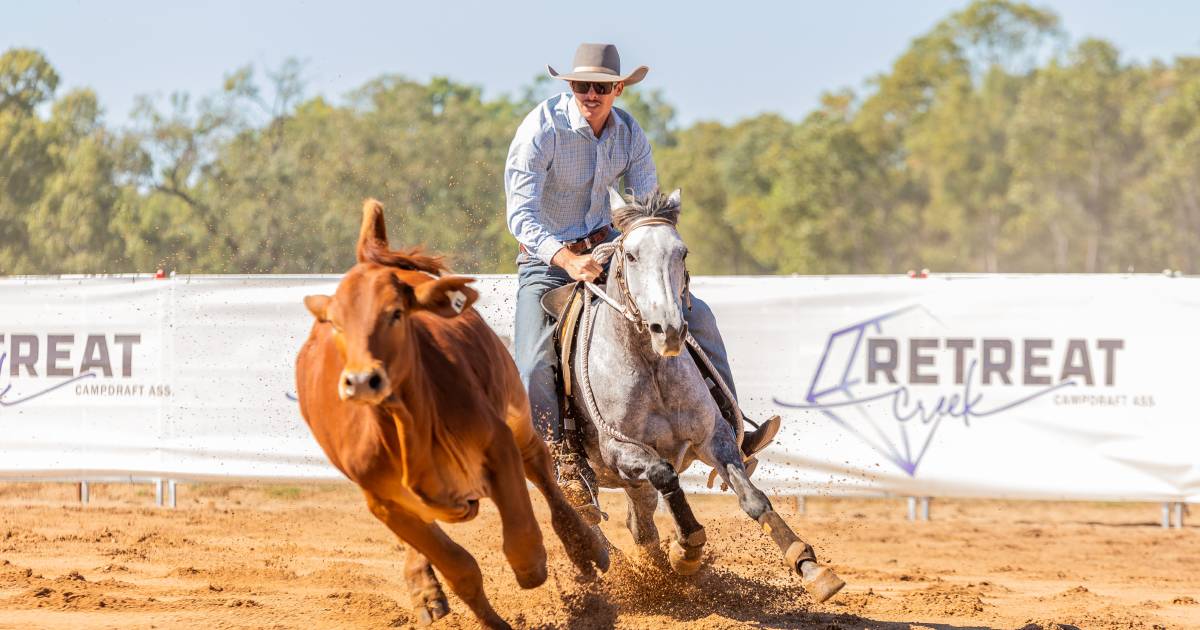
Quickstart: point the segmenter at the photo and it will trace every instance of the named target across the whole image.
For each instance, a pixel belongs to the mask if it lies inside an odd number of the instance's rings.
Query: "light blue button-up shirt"
[[[629,113],[614,107],[598,140],[581,113],[573,94],[567,92],[540,103],[521,123],[510,146],[505,168],[505,187],[507,202],[507,222],[509,230],[526,249],[548,264],[564,242],[578,239],[611,222],[607,190],[611,186],[619,190],[618,179],[625,176],[625,186],[639,196],[649,193],[658,183],[649,142],[641,128]]]

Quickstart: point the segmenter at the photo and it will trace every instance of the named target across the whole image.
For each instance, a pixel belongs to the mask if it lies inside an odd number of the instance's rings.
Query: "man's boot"
[[[552,445],[559,484],[567,501],[589,525],[599,525],[602,515],[597,503],[594,490],[596,483],[584,456],[571,450],[564,442]]]
[[[744,433],[741,448],[745,457],[748,458],[763,450],[772,442],[779,430],[781,423],[781,418],[777,415],[773,415],[765,421],[756,429],[752,431],[747,431]]]

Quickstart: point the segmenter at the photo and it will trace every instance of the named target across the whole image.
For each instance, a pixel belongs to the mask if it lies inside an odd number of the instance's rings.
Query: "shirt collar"
[[[583,133],[590,138],[596,139],[592,132],[589,124],[583,117],[573,93],[568,92],[563,95],[567,100],[567,117],[572,129]],[[598,141],[605,141],[618,125],[623,124],[615,106],[610,111],[609,117]]]

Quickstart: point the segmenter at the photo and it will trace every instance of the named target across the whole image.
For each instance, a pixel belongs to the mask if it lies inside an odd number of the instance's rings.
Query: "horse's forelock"
[[[614,224],[620,232],[626,232],[628,227],[636,220],[642,218],[663,218],[668,220],[673,224],[677,224],[680,210],[679,205],[667,195],[655,190],[640,198],[632,195],[622,195],[627,205],[612,210]]]

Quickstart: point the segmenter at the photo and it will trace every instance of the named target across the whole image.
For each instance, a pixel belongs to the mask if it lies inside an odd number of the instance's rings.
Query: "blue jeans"
[[[523,254],[518,259],[518,290],[514,328],[514,343],[517,367],[529,394],[534,424],[543,439],[556,440],[562,439],[555,371],[558,363],[553,338],[555,321],[542,309],[541,298],[546,292],[573,282],[564,269],[546,264],[539,259]],[[736,397],[736,391],[729,366],[727,353],[713,314],[707,304],[692,295],[692,310],[685,313],[689,331],[699,344]]]

